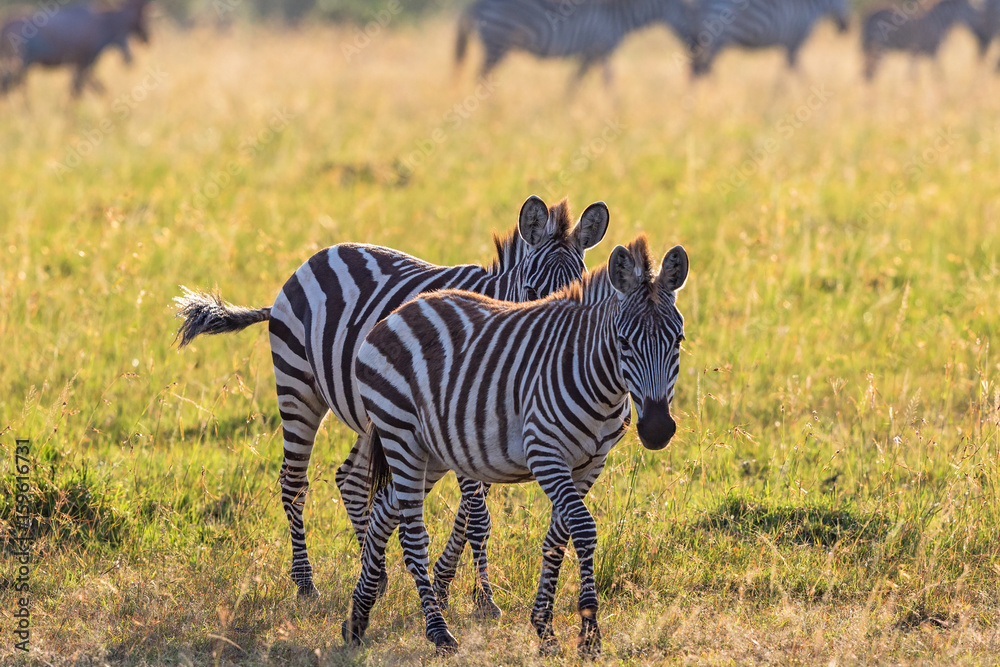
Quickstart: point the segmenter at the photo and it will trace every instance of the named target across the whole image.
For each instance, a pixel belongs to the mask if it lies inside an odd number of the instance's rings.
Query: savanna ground
[[[1,662],[49,664],[337,664],[434,662],[414,588],[394,540],[388,556],[391,581],[362,650],[344,649],[339,630],[358,571],[357,550],[332,479],[354,436],[333,419],[324,423],[313,460],[305,520],[321,600],[299,603],[289,577],[290,545],[277,482],[282,443],[265,328],[173,349],[172,299],[182,286],[215,287],[236,304],[268,305],[297,266],[319,248],[345,240],[385,244],[443,264],[492,260],[491,231],[508,229],[527,194],[570,199],[576,210],[603,198],[613,214],[608,238],[587,257],[596,267],[616,244],[645,231],[658,251],[683,242],[691,256],[691,275],[680,297],[687,338],[674,408],[681,431],[663,453],[645,452],[630,432],[588,499],[601,531],[597,570],[606,661],[629,663],[994,663],[1000,650],[1000,423],[1000,365],[995,351],[1000,283],[1000,79],[975,62],[971,40],[957,34],[947,46],[941,72],[925,66],[911,79],[906,63],[892,58],[871,88],[861,85],[856,33],[844,38],[824,27],[804,53],[802,75],[786,76],[779,54],[726,54],[709,80],[692,87],[675,59],[678,44],[662,29],[639,34],[616,55],[613,93],[595,75],[568,97],[569,65],[512,58],[480,92],[469,64],[457,82],[451,72],[452,20],[389,29],[349,58],[340,48],[355,38],[348,29],[308,28],[293,32],[238,26],[226,34],[161,30],[130,70],[112,53],[97,71],[111,90],[67,110],[67,74],[32,74],[28,93],[2,101],[0,243],[0,440],[4,454],[2,518],[12,531],[15,437],[31,439],[29,494],[34,525],[30,654],[14,653],[15,558],[3,561]],[[462,646],[452,664],[574,662],[576,572],[572,556],[563,568],[555,623],[568,657],[541,660],[529,621],[549,504],[535,486],[523,485],[493,491],[492,569],[503,620],[483,623],[472,616],[470,567],[462,567],[448,617]],[[426,507],[433,552],[441,550],[453,517],[458,489],[449,477]]]

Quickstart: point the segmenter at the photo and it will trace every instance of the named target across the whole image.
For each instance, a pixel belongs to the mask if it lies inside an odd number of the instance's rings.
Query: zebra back
[[[694,16],[693,7],[685,0],[619,0],[615,2],[604,0],[479,0],[464,14],[460,22],[456,56],[459,62],[464,55],[466,39],[471,25],[476,26],[488,54],[505,52],[511,49],[519,49],[541,57],[563,57],[580,55],[586,58],[600,58],[610,54],[627,34],[657,22],[666,23],[686,44],[690,40]]]
[[[833,19],[842,33],[848,29],[850,11],[847,0],[700,0],[693,52],[693,74],[706,74],[717,52],[731,44],[753,49],[781,46],[788,51],[790,65],[794,66],[797,51],[812,31],[817,21],[828,14]]]

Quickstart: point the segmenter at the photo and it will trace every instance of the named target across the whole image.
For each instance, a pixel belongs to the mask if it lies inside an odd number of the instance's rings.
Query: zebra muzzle
[[[637,426],[638,435],[643,446],[647,449],[654,451],[664,449],[676,432],[676,424],[669,412],[669,405],[666,400],[657,400],[645,399],[643,403]]]

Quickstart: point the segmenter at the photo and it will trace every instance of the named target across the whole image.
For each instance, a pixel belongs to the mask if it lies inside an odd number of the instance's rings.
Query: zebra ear
[[[629,250],[623,246],[619,245],[613,249],[608,262],[608,277],[614,289],[625,296],[630,293],[640,284],[641,273]]]
[[[667,252],[663,259],[660,272],[657,280],[660,288],[673,292],[679,290],[684,284],[688,276],[689,266],[688,256],[683,246],[677,245]]]
[[[549,215],[548,207],[540,197],[532,195],[524,202],[519,213],[518,228],[520,235],[529,246],[537,245],[547,238],[547,226]]]
[[[589,206],[583,213],[573,231],[573,237],[580,248],[585,250],[596,246],[604,237],[607,231],[609,223],[609,214],[608,207],[602,200]]]

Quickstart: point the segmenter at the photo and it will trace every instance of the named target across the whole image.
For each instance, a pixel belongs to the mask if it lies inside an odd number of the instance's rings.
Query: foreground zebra
[[[456,48],[456,64],[460,65],[464,59],[470,32],[476,28],[486,51],[480,74],[485,77],[511,50],[521,50],[543,58],[579,58],[579,67],[574,78],[579,81],[594,64],[602,65],[606,83],[611,77],[609,58],[627,34],[658,22],[666,23],[684,43],[689,45],[694,8],[685,0],[619,0],[612,2],[597,0],[479,0],[464,12],[460,19]]]
[[[785,48],[787,64],[791,68],[796,68],[799,50],[811,33],[817,21],[827,15],[831,16],[842,34],[848,29],[850,13],[847,0],[700,0],[694,34],[694,46],[692,50],[692,75],[699,76],[708,73],[717,54],[728,45],[735,45],[755,49],[779,46]]]
[[[865,17],[862,29],[862,48],[865,60],[864,77],[870,81],[874,76],[881,58],[886,51],[906,51],[913,57],[924,56],[935,58],[941,43],[956,23],[962,23],[969,27],[977,37],[982,53],[988,46],[989,42],[984,35],[979,35],[982,15],[973,8],[967,0],[942,0],[920,16],[909,16],[897,8],[878,10]]]
[[[367,520],[369,440],[365,433],[369,420],[359,394],[354,363],[357,351],[373,326],[399,306],[419,294],[447,288],[461,288],[496,298],[517,301],[541,297],[580,278],[585,273],[584,252],[603,240],[609,220],[608,207],[601,201],[588,207],[574,227],[565,201],[549,209],[540,198],[532,196],[522,205],[517,228],[502,239],[495,238],[498,257],[490,269],[475,265],[440,267],[385,247],[344,243],[326,249],[311,257],[290,277],[270,308],[249,309],[230,305],[217,296],[190,291],[176,299],[185,320],[178,333],[182,347],[200,334],[236,332],[257,322],[268,321],[284,443],[284,460],[280,476],[282,500],[292,538],[292,576],[302,597],[319,595],[313,583],[303,524],[304,497],[309,486],[307,471],[318,428],[329,410],[360,436],[335,478],[358,541],[363,544]],[[499,616],[486,577],[485,543],[475,555],[482,580],[477,582],[476,599],[481,611]],[[463,505],[482,501],[483,492],[473,493],[479,486],[462,481],[469,494]],[[456,526],[456,537],[462,547],[447,552],[456,562],[464,547],[464,526]],[[459,515],[474,521],[482,515],[478,507],[461,507]]]
[[[637,411],[639,439],[648,450],[664,449],[677,429],[670,412],[678,371],[684,320],[675,305],[676,293],[688,276],[688,257],[680,245],[664,256],[659,274],[655,276],[644,236],[627,247],[616,246],[606,266],[544,300],[523,304],[507,304],[466,292],[448,291],[421,297],[400,308],[373,329],[359,351],[356,370],[366,411],[372,417],[376,491],[391,469],[391,484],[376,495],[364,544],[361,575],[353,596],[352,613],[342,627],[345,640],[362,641],[384,565],[386,543],[398,523],[406,567],[414,575],[426,620],[426,637],[445,653],[458,647],[440,611],[427,571],[429,537],[422,518],[425,495],[448,470],[488,484],[537,480],[554,507],[542,550],[542,572],[531,618],[545,654],[559,651],[552,625],[553,600],[560,567],[570,536],[580,563],[580,651],[599,653],[598,600],[592,571],[597,527],[583,500],[604,466],[608,454],[630,425],[630,395]]]

